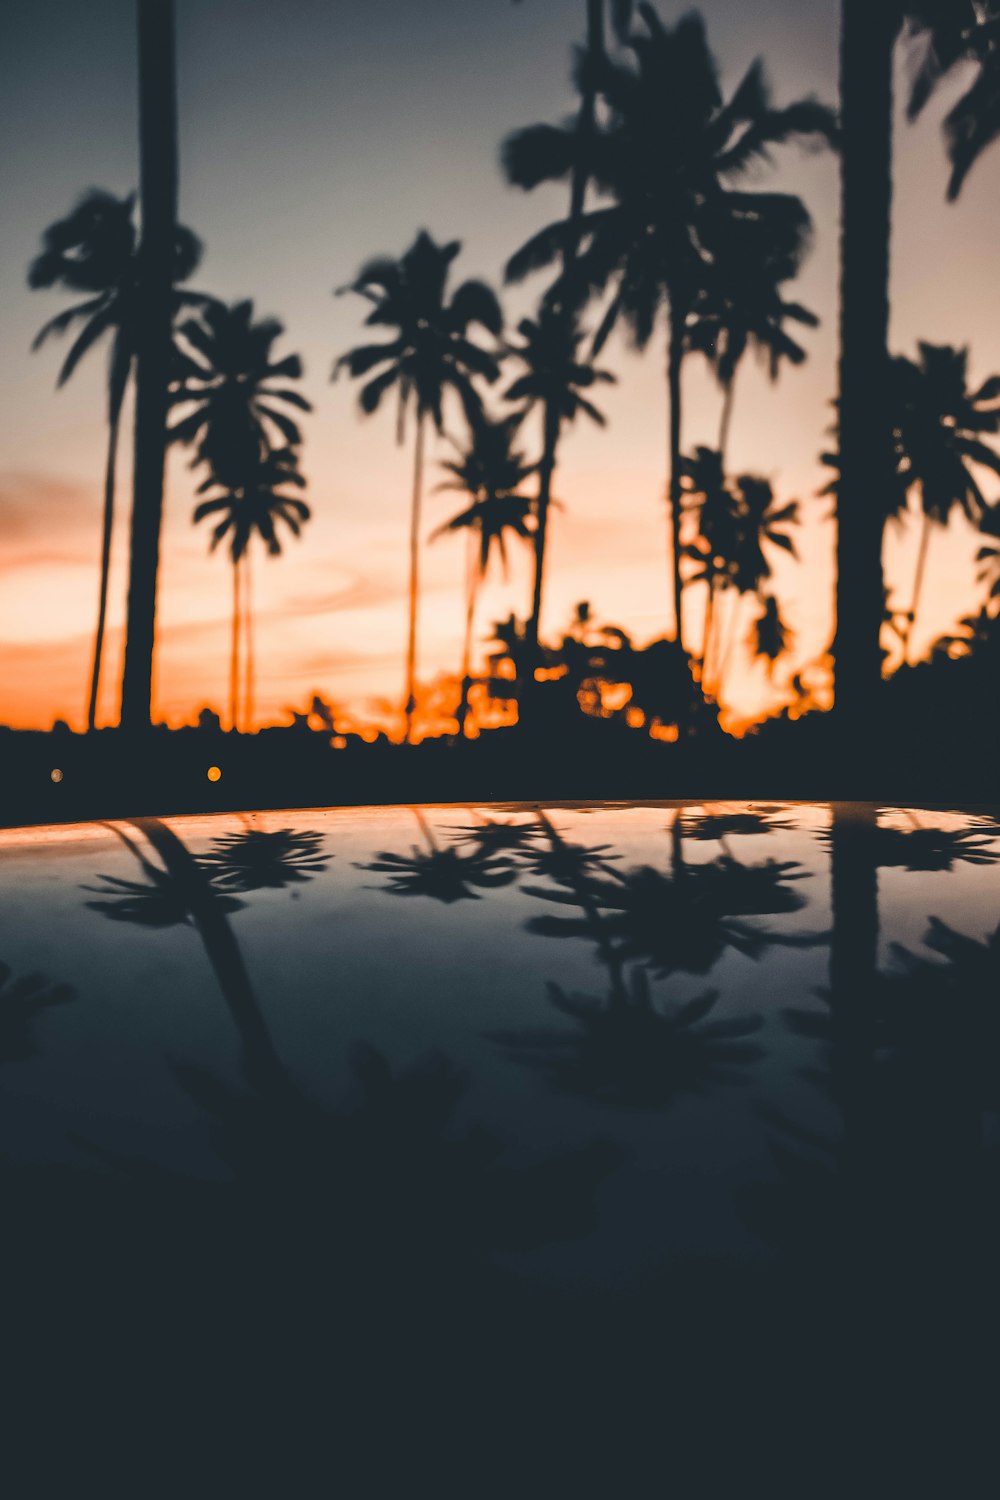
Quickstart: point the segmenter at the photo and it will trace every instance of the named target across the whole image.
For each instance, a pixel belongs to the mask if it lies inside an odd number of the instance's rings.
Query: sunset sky
[[[402,253],[420,227],[464,245],[455,273],[501,281],[503,263],[533,230],[566,210],[562,190],[525,195],[503,184],[497,147],[511,128],[571,111],[570,48],[583,29],[581,0],[177,0],[182,218],[206,244],[193,285],[227,299],[246,297],[287,325],[284,352],[301,351],[314,415],[307,419],[303,462],[315,519],[280,559],[256,561],[258,719],[279,721],[317,692],[362,714],[401,696],[411,449],[395,447],[392,413],[362,419],[349,381],[329,382],[333,359],[361,338],[362,302],[332,295],[371,253]],[[29,293],[24,274],[43,230],[92,185],[125,194],[137,184],[133,0],[37,0],[2,7],[0,49],[7,75],[1,96],[0,356],[4,394],[0,441],[0,723],[47,728],[56,716],[82,727],[96,603],[105,410],[103,353],[91,354],[65,390],[54,390],[61,349],[28,353],[36,328],[65,304],[58,293]],[[552,522],[544,629],[557,630],[579,599],[644,642],[669,628],[664,480],[666,437],[662,338],[638,357],[616,335],[602,358],[620,380],[601,394],[608,430],[581,425],[564,440],[555,489],[562,506]],[[820,464],[835,383],[837,171],[833,158],[787,155],[762,180],[802,194],[816,218],[816,244],[795,295],[822,316],[806,366],[772,387],[751,363],[741,372],[730,454],[733,467],[769,475],[781,497],[802,501],[801,563],[778,561],[777,589],[796,632],[796,663],[818,657],[831,635],[833,533]],[[947,205],[939,120],[958,78],[915,128],[900,121],[897,148],[892,347],[912,354],[917,339],[970,345],[973,383],[1000,368],[996,286],[1000,153],[990,153],[972,172],[959,205]],[[154,712],[174,724],[226,699],[231,570],[191,521],[195,480],[180,453],[171,458],[163,541]],[[705,0],[701,7],[729,89],[758,53],[766,59],[778,102],[809,92],[835,99],[838,0]],[[462,622],[462,544],[446,538],[426,548],[420,654],[422,679],[458,667]],[[958,525],[933,548],[918,647],[977,605],[973,535]],[[117,719],[129,482],[128,449],[122,457],[110,638],[99,720]],[[715,440],[720,398],[712,379],[694,358],[686,374],[685,447]],[[482,622],[527,610],[530,573],[526,553],[483,595]],[[886,555],[898,606],[907,604],[917,535],[891,531]],[[757,712],[775,697],[762,672],[743,664],[729,692],[736,714]],[[533,307],[540,282],[504,292],[509,323]],[[457,507],[453,495],[428,495],[425,536]],[[674,21],[687,8],[661,0],[660,15]]]

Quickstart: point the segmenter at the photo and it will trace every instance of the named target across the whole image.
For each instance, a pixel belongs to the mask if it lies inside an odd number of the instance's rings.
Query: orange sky
[[[307,35],[267,33],[277,63],[246,150],[245,76],[219,62],[225,39],[191,0],[179,0],[183,213],[209,247],[195,284],[224,296],[249,295],[288,324],[285,349],[303,351],[315,415],[306,421],[304,463],[315,520],[281,558],[255,560],[259,721],[279,721],[317,692],[364,715],[401,696],[410,451],[395,448],[390,413],[362,420],[348,382],[328,383],[332,358],[361,336],[361,303],[330,295],[370,252],[401,252],[419,226],[466,241],[457,273],[498,279],[506,257],[537,226],[563,209],[562,193],[519,194],[503,186],[495,159],[505,129],[567,110],[566,17],[583,7],[559,3],[553,12],[469,0],[476,49],[490,48],[491,88],[473,74],[438,76],[432,63],[453,31],[427,29],[428,61],[393,92],[397,116],[370,129],[365,94],[404,66],[405,43],[356,22],[347,47],[330,46],[330,68],[352,66],[353,94],[311,61]],[[54,94],[54,63],[31,72],[45,39],[44,4],[37,25],[21,18],[22,92],[42,123],[29,145],[19,138],[0,176],[7,214],[0,244],[0,349],[4,363],[6,420],[0,438],[0,722],[45,728],[57,717],[82,726],[96,601],[103,448],[103,359],[90,356],[67,390],[54,392],[57,350],[27,355],[33,330],[62,305],[57,294],[29,294],[22,279],[40,229],[92,181],[125,192],[132,184],[132,86],[127,48],[108,77],[95,119],[71,125],[81,100]],[[662,349],[656,342],[642,359],[613,339],[603,359],[620,381],[601,395],[609,430],[580,426],[565,438],[555,488],[563,506],[553,519],[544,629],[558,631],[579,599],[644,642],[668,629]],[[733,466],[769,475],[781,497],[802,501],[801,564],[776,559],[776,588],[797,635],[794,657],[772,686],[746,659],[736,664],[727,697],[736,716],[759,712],[779,698],[790,670],[822,653],[831,632],[832,542],[828,501],[815,499],[835,377],[836,172],[833,160],[787,158],[769,182],[803,193],[817,219],[817,245],[795,294],[823,316],[806,365],[773,387],[749,364],[741,373],[731,448]],[[977,166],[957,207],[944,205],[945,166],[937,132],[947,95],[916,129],[900,124],[893,301],[893,347],[911,353],[917,337],[972,345],[973,382],[1000,367],[995,288],[1000,152]],[[202,704],[226,702],[230,583],[228,564],[189,523],[195,481],[178,454],[171,461],[163,542],[155,712],[172,723],[188,722]],[[809,89],[833,97],[836,4],[795,8],[772,0],[773,18],[752,29],[727,0],[703,5],[729,86],[759,48],[768,55],[779,101]],[[456,669],[461,650],[463,546],[449,537],[425,549],[420,654],[422,677]],[[960,526],[934,540],[918,647],[977,605],[973,561],[976,539]],[[101,721],[115,721],[120,664],[129,462],[121,459],[121,499]],[[720,398],[705,370],[692,359],[686,378],[685,445],[714,440]],[[529,559],[513,554],[510,581],[490,583],[480,607],[482,624],[528,607]],[[905,606],[917,540],[915,528],[888,539],[889,576]],[[456,497],[428,493],[425,536],[451,512]],[[531,306],[536,287],[505,295],[510,322]],[[85,35],[63,34],[67,78]],[[101,0],[108,26],[120,26],[128,6]],[[536,48],[530,69],[516,66],[527,33]],[[301,5],[311,22],[332,9]]]

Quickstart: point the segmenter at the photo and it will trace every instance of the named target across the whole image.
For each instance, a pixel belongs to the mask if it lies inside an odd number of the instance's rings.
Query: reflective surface
[[[669,1477],[652,1457],[669,1430],[676,1473],[723,1485],[733,1456],[714,1429],[731,1428],[769,1463],[819,1441],[878,1395],[885,1427],[926,1400],[969,1402],[957,1375],[994,1331],[1000,1089],[1000,829],[995,816],[845,805],[742,805],[385,809],[161,820],[0,833],[0,1144],[8,1209],[4,1271],[22,1291],[10,1348],[29,1409],[61,1402],[92,1439],[85,1388],[93,1375],[147,1455],[161,1421],[187,1432],[208,1399],[214,1460],[234,1483],[272,1463],[276,1482],[310,1493],[336,1431],[338,1474],[395,1487],[403,1460],[371,1442],[383,1425],[464,1475],[543,1454],[568,1486],[601,1475],[632,1493],[659,1493]]]

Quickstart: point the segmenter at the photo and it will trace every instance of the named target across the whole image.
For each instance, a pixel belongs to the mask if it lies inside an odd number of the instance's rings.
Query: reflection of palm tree
[[[682,837],[695,841],[724,843],[729,837],[758,835],[786,829],[793,826],[781,807],[758,807],[732,812],[717,813],[684,809],[679,816]]]
[[[511,259],[507,275],[517,279],[566,255],[582,234],[586,241],[571,268],[575,281],[593,291],[614,285],[611,299],[595,341],[599,348],[619,317],[627,320],[638,346],[645,347],[653,333],[661,305],[668,305],[668,380],[673,607],[680,641],[681,369],[689,323],[703,280],[706,244],[727,239],[734,220],[751,219],[767,227],[767,238],[795,260],[808,233],[809,217],[801,201],[791,195],[726,191],[722,185],[766,157],[768,146],[794,139],[829,137],[834,127],[830,111],[810,100],[775,110],[760,65],[753,66],[729,101],[724,103],[700,16],[686,16],[673,29],[665,27],[649,4],[639,7],[647,32],[629,37],[634,68],[597,54],[586,61],[609,108],[609,119],[589,141],[588,173],[610,201],[581,214],[576,222],[557,222],[540,231]],[[532,126],[513,135],[505,145],[505,165],[510,181],[524,188],[573,176],[581,146],[575,127]]]
[[[955,829],[925,827],[897,828],[876,824],[870,838],[870,857],[877,868],[897,868],[912,872],[940,872],[952,870],[957,863],[984,865],[1000,862],[1000,852],[991,833],[977,826]]]
[[[419,592],[419,557],[425,433],[428,417],[443,431],[443,398],[448,389],[457,394],[472,428],[481,416],[482,404],[473,380],[495,381],[499,372],[496,356],[468,337],[469,326],[477,325],[497,337],[502,328],[502,313],[493,291],[481,281],[467,280],[447,297],[449,268],[462,247],[458,240],[440,246],[424,231],[398,261],[384,256],[365,263],[349,288],[372,304],[365,324],[394,331],[386,342],[358,346],[340,358],[334,366],[334,379],[343,367],[352,377],[366,379],[359,396],[363,412],[373,414],[393,387],[398,395],[397,439],[402,442],[411,404],[417,421],[410,533],[409,619],[406,670],[406,739],[411,739],[416,698],[417,608]]]
[[[514,867],[484,849],[475,848],[471,854],[463,855],[455,848],[441,848],[421,814],[414,810],[428,848],[422,849],[415,844],[409,856],[381,851],[372,862],[358,865],[360,869],[389,876],[383,888],[387,893],[404,896],[426,896],[446,904],[465,899],[479,899],[478,890],[497,888],[511,884],[516,877]]]
[[[745,866],[728,855],[710,863],[691,865],[684,859],[680,824],[674,824],[673,859],[669,873],[645,866],[594,876],[588,882],[588,897],[600,915],[605,937],[619,959],[640,961],[661,977],[678,972],[706,974],[729,947],[755,959],[772,946],[813,945],[820,938],[776,934],[744,921],[743,917],[798,912],[805,900],[787,885],[804,874],[794,862],[765,861]],[[588,920],[548,916],[531,919],[528,930],[545,936],[584,937],[592,935]],[[579,904],[572,892],[534,889],[529,892],[565,906]]]
[[[763,1055],[760,1049],[746,1039],[763,1025],[762,1017],[754,1015],[723,1020],[708,1018],[719,997],[713,991],[663,1011],[654,1003],[645,972],[634,970],[631,985],[605,1000],[565,992],[556,984],[547,985],[551,1005],[575,1022],[578,1029],[501,1031],[491,1034],[513,1057],[543,1069],[561,1088],[609,1103],[643,1107],[663,1107],[683,1092],[703,1093],[717,1083],[743,1082],[743,1069]]]
[[[452,841],[461,844],[469,844],[478,852],[489,857],[518,853],[533,847],[534,843],[541,835],[541,830],[536,822],[516,822],[479,816],[478,821],[472,825],[451,830]]]
[[[108,445],[105,472],[98,616],[87,715],[88,730],[95,728],[107,608],[108,584],[115,507],[116,467],[121,411],[135,355],[138,272],[137,236],[134,221],[134,195],[121,200],[106,192],[91,189],[68,216],[49,227],[43,237],[44,248],[29,267],[28,280],[32,289],[56,287],[85,295],[83,299],[44,324],[33,344],[36,349],[51,335],[78,330],[59,372],[59,387],[69,380],[83,356],[108,333],[112,334],[108,370]],[[174,281],[183,281],[195,270],[201,252],[197,240],[188,230],[178,227],[175,233]],[[204,301],[194,293],[174,292],[175,307]]]
[[[0,963],[0,1062],[22,1060],[35,1054],[37,1049],[32,1032],[33,1022],[42,1011],[50,1007],[67,1003],[75,997],[71,986],[61,983],[52,983],[36,973],[16,978],[6,964]]]
[[[471,430],[470,444],[457,458],[441,465],[453,478],[438,486],[439,490],[459,490],[473,502],[434,532],[431,540],[447,533],[466,532],[471,544],[467,553],[466,605],[461,678],[461,694],[457,718],[460,736],[464,732],[471,684],[471,660],[475,612],[479,589],[486,576],[494,549],[498,554],[505,577],[507,569],[506,537],[508,532],[524,540],[530,539],[528,520],[534,506],[531,499],[517,492],[534,469],[512,445],[519,418],[513,416],[490,422],[484,415]]]
[[[527,623],[526,647],[533,671],[537,663],[548,521],[559,442],[563,428],[583,413],[596,423],[604,426],[605,417],[584,393],[598,383],[611,383],[616,377],[580,357],[579,348],[582,335],[573,312],[542,304],[536,319],[524,318],[517,327],[522,342],[510,346],[510,352],[523,369],[504,393],[507,400],[522,405],[522,416],[539,407],[542,418],[542,455],[538,467],[539,481],[534,542],[535,551],[531,614]]]
[[[86,904],[114,920],[156,927],[190,924],[197,929],[218,982],[221,993],[242,1040],[248,1077],[255,1085],[274,1093],[286,1090],[287,1082],[250,980],[243,957],[227,919],[230,914],[243,908],[244,903],[215,889],[208,876],[175,833],[158,818],[140,818],[128,820],[144,836],[159,857],[162,865],[156,867],[129,836],[113,825],[114,831],[142,866],[145,882],[130,882],[104,875],[102,887],[84,887],[99,892],[103,900]]]
[[[331,856],[322,851],[324,836],[321,832],[286,829],[267,831],[251,829],[214,839],[211,851],[199,857],[198,862],[218,890],[248,892],[263,889],[283,889],[287,886],[304,883],[325,871]]]
[[[250,543],[256,534],[271,557],[282,554],[277,523],[283,523],[296,538],[301,534],[302,524],[310,518],[310,507],[295,494],[289,493],[288,486],[304,489],[306,481],[298,469],[297,456],[291,448],[273,451],[247,450],[242,470],[225,465],[217,472],[213,466],[210,475],[199,487],[199,493],[211,492],[196,506],[192,516],[195,524],[210,516],[217,517],[210,544],[211,551],[228,536],[233,572],[233,611],[230,662],[230,721],[233,731],[239,728],[239,669],[240,623],[243,616],[246,641],[246,678],[245,729],[252,728],[253,681],[252,614],[250,559]],[[243,598],[241,609],[241,579]]]

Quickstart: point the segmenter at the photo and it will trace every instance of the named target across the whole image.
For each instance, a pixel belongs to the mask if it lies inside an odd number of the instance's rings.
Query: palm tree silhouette
[[[930,535],[934,526],[946,527],[954,509],[961,510],[970,521],[979,521],[987,506],[975,474],[976,466],[1000,475],[1000,456],[983,438],[1000,431],[1000,376],[991,376],[973,392],[967,386],[968,350],[919,342],[916,362],[900,355],[893,360],[893,374],[897,390],[896,439],[900,483],[904,491],[917,490],[923,518],[910,608],[906,615],[902,643],[904,663],[909,661],[909,644],[920,601]]]
[[[457,394],[471,428],[481,419],[482,402],[474,380],[496,381],[500,370],[495,353],[482,347],[467,335],[474,324],[499,338],[503,317],[495,293],[482,281],[466,280],[448,298],[448,270],[462,248],[458,240],[440,246],[423,230],[399,260],[381,256],[363,264],[354,281],[337,293],[353,291],[371,304],[365,325],[395,331],[387,341],[358,346],[335,361],[333,379],[345,368],[351,377],[365,380],[359,396],[362,412],[373,414],[393,387],[398,397],[397,440],[402,443],[410,408],[414,411],[416,429],[410,534],[409,613],[406,667],[405,739],[411,740],[416,699],[417,622],[421,512],[426,423],[430,417],[439,433],[444,430],[443,401],[448,389]]]
[[[609,118],[590,142],[589,174],[610,201],[581,215],[577,225],[562,220],[541,230],[508,262],[508,279],[516,280],[560,258],[582,233],[587,239],[572,268],[576,283],[592,290],[614,288],[594,341],[599,349],[620,317],[626,319],[637,347],[645,347],[653,333],[662,303],[668,308],[669,488],[672,550],[671,573],[676,637],[681,639],[681,371],[690,320],[705,279],[705,247],[731,234],[733,223],[748,218],[766,225],[768,238],[792,259],[800,255],[811,225],[805,206],[793,195],[725,190],[723,184],[766,157],[769,145],[794,140],[830,139],[835,131],[831,112],[811,99],[775,110],[759,63],[751,68],[728,103],[724,102],[701,18],[687,15],[673,29],[665,27],[649,4],[638,6],[646,31],[627,40],[636,62],[630,67],[601,56],[585,59],[608,106]],[[512,135],[504,145],[504,164],[510,181],[525,189],[572,175],[581,144],[572,127],[533,126]]]
[[[105,633],[111,546],[114,526],[117,457],[122,406],[135,358],[138,313],[139,265],[134,194],[121,199],[105,191],[91,189],[67,216],[51,225],[43,234],[43,248],[29,266],[28,283],[32,289],[59,288],[85,297],[43,325],[31,346],[37,350],[51,335],[75,332],[75,337],[61,367],[57,383],[60,388],[70,379],[86,352],[110,335],[108,367],[108,440],[104,485],[98,612],[87,709],[87,730],[95,729]],[[179,226],[175,230],[173,283],[184,281],[195,271],[200,257],[200,245],[191,231]],[[199,294],[174,290],[174,309],[203,303]]]
[[[199,487],[199,494],[216,490],[196,506],[192,516],[195,523],[212,516],[221,517],[213,528],[210,551],[228,537],[233,570],[233,613],[231,643],[230,687],[231,695],[230,720],[233,731],[239,729],[239,658],[242,581],[246,639],[246,729],[250,730],[253,698],[252,614],[250,559],[250,542],[255,534],[263,541],[269,556],[279,556],[282,550],[277,525],[282,522],[297,538],[311,513],[307,504],[286,487],[304,488],[306,482],[297,467],[297,457],[290,447],[268,452],[258,449],[255,457],[252,450],[247,452],[242,475],[228,457],[222,460],[218,475],[213,471]]]
[[[775,547],[796,558],[794,542],[786,528],[798,524],[798,502],[776,502],[770,480],[744,473],[732,481],[733,505],[733,526],[728,537],[722,537],[732,549],[727,562],[716,574],[721,588],[729,589],[735,594],[726,644],[720,647],[718,663],[713,674],[713,692],[718,693],[727,674],[734,649],[738,640],[742,598],[755,594],[761,602],[764,628],[763,643],[770,649],[777,644],[779,624],[785,630],[779,616],[768,617],[769,608],[778,609],[776,601],[769,607],[763,586],[772,574],[767,548]]]
[[[36,1054],[37,1048],[33,1034],[33,1022],[41,1012],[53,1006],[67,1003],[75,998],[75,992],[69,984],[50,982],[37,973],[16,978],[9,966],[0,961],[0,1063],[26,1059]]]
[[[193,467],[203,463],[210,473],[200,492],[219,486],[226,494],[196,508],[195,519],[230,507],[232,525],[215,533],[212,548],[229,529],[233,533],[234,603],[231,663],[231,725],[235,730],[238,719],[240,632],[244,633],[246,645],[246,698],[243,716],[248,729],[252,724],[253,660],[249,538],[256,529],[273,555],[279,553],[272,522],[282,519],[297,536],[301,522],[309,518],[308,506],[282,492],[280,486],[305,487],[293,450],[301,444],[302,432],[291,412],[311,412],[311,403],[290,383],[301,379],[304,367],[298,354],[276,357],[274,347],[286,330],[274,317],[255,320],[253,302],[247,299],[228,306],[214,300],[178,329],[182,344],[175,357],[171,402],[183,411],[170,430],[171,439],[194,447]],[[253,502],[237,514],[234,501],[247,497]]]
[[[749,348],[755,348],[772,381],[777,381],[783,360],[797,367],[807,359],[806,351],[786,329],[788,323],[815,328],[820,319],[801,303],[786,300],[782,288],[798,274],[805,243],[789,247],[780,238],[773,243],[770,224],[764,219],[733,219],[711,249],[711,259],[704,269],[704,279],[692,314],[688,337],[689,347],[703,354],[713,366],[724,395],[717,448],[724,464],[730,432],[737,372]]]
[[[472,503],[433,532],[431,540],[448,533],[466,532],[471,544],[467,555],[465,620],[461,678],[461,694],[457,717],[460,735],[464,734],[471,684],[471,659],[475,612],[479,589],[487,573],[494,549],[498,554],[505,577],[507,572],[506,534],[510,532],[527,542],[532,534],[527,523],[533,511],[533,501],[517,491],[537,466],[526,462],[523,453],[513,448],[513,439],[520,417],[512,416],[491,421],[484,414],[470,430],[469,443],[457,459],[445,461],[441,467],[453,477],[437,486],[438,490],[456,490],[471,498]]]
[[[778,601],[773,594],[763,592],[760,596],[761,612],[751,626],[747,641],[752,656],[764,660],[767,664],[768,677],[772,676],[776,662],[790,651],[795,634],[781,615]]]
[[[943,130],[953,171],[948,187],[948,199],[958,198],[968,172],[982,153],[1000,134],[1000,14],[995,0],[959,0],[953,4],[938,0],[937,6],[921,5],[916,18],[923,43],[923,55],[914,75],[908,107],[910,118],[918,116],[940,79],[957,64],[971,61],[977,65],[973,77],[944,119]]]
[[[682,479],[685,494],[690,497],[686,509],[694,513],[697,519],[697,537],[683,549],[686,556],[697,564],[689,579],[690,583],[705,582],[707,590],[701,657],[701,685],[706,694],[710,691],[710,651],[713,644],[718,595],[731,580],[740,534],[737,501],[724,470],[723,453],[700,445],[692,455],[682,459]]]
[[[840,82],[842,170],[841,303],[839,393],[839,462],[836,617],[834,644],[835,704],[845,747],[860,755],[878,711],[882,673],[881,631],[885,592],[882,564],[885,500],[894,490],[891,434],[892,388],[888,347],[892,171],[893,67],[896,42],[904,26],[924,43],[924,68],[917,67],[910,110],[919,109],[937,72],[933,57],[957,59],[956,40],[980,23],[976,0],[900,0],[873,7],[864,0],[841,0],[841,57]]]
[[[141,241],[139,245],[135,337],[136,377],[134,469],[124,669],[122,683],[121,724],[129,733],[138,734],[151,728],[152,676],[167,434],[168,388],[170,378],[172,305],[178,181],[176,75],[173,0],[138,0],[138,48]]]
[[[998,539],[986,542],[978,549],[976,560],[979,567],[979,578],[990,585],[988,598],[992,601],[1000,596],[1000,502],[986,508],[979,522],[979,528],[982,536]]]
[[[246,893],[263,889],[283,889],[291,885],[302,884],[325,872],[332,855],[323,852],[324,835],[320,832],[285,829],[270,831],[250,829],[213,839],[212,849],[197,860],[217,890]]]
[[[582,335],[574,313],[543,303],[535,319],[523,318],[518,327],[521,343],[509,345],[509,352],[523,369],[503,394],[508,401],[522,405],[521,418],[539,407],[542,419],[542,455],[538,467],[539,481],[534,542],[535,553],[531,611],[526,630],[526,652],[532,674],[537,663],[548,519],[559,440],[564,426],[573,422],[581,412],[602,427],[606,421],[603,415],[584,392],[599,383],[614,383],[615,376],[580,357],[579,351]]]

